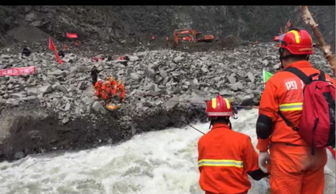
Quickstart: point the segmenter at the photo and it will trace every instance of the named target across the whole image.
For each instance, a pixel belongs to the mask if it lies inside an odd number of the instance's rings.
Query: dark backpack
[[[303,72],[296,68],[291,67],[284,70],[294,74],[300,78],[305,84],[303,91],[303,108],[301,117],[300,122],[298,127],[296,127],[287,119],[284,116],[280,111],[278,111],[279,115],[283,118],[287,125],[298,131],[300,135],[312,148],[312,153],[314,153],[314,148],[321,148],[329,146],[335,147],[335,87],[330,83],[326,81],[325,74],[322,70],[320,74],[316,73],[309,76],[306,76]],[[319,75],[318,80],[313,80],[312,77]]]

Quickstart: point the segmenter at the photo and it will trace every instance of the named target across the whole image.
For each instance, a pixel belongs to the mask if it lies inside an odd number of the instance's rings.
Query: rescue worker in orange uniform
[[[121,80],[118,84],[117,89],[119,93],[120,91],[119,97],[119,101],[120,103],[124,102],[126,95],[124,84],[123,84]]]
[[[117,82],[113,77],[109,77],[107,78],[108,92],[112,98],[113,97],[116,96],[117,92]]]
[[[97,97],[101,97],[101,93],[102,87],[103,82],[100,80],[98,82],[97,80],[94,84],[95,90],[95,94]]]
[[[120,80],[119,82],[112,77],[111,76],[106,78],[106,81],[103,82],[102,80],[96,81],[94,82],[95,92],[95,93],[97,97],[102,99],[107,103],[114,97],[119,97],[119,101],[120,103],[123,102],[126,96],[125,88],[123,83]],[[118,94],[119,92],[119,96]]]
[[[254,180],[259,180],[267,175],[260,170],[258,166],[258,155],[254,149],[249,136],[232,130],[229,117],[233,115],[233,110],[230,101],[220,96],[216,97],[207,102],[206,112],[211,123],[211,131],[200,138],[198,144],[198,164],[200,172],[200,176],[199,183],[202,189],[208,194],[246,194],[251,186],[248,176],[249,174]]]
[[[109,81],[107,79],[106,81],[102,83],[100,94],[101,94],[100,97],[104,100],[106,101],[110,99],[111,98],[110,85],[111,85]]]
[[[304,85],[300,78],[290,72],[282,70],[274,74],[266,83],[265,88],[261,97],[259,108],[259,114],[256,126],[256,131],[258,138],[257,149],[260,151],[259,156],[259,165],[262,170],[270,173],[270,185],[272,194],[323,194],[324,188],[324,167],[327,160],[325,148],[316,149],[315,154],[312,154],[311,149],[295,130],[286,124],[280,113],[295,126],[298,126],[302,110],[303,94],[303,89]],[[281,64],[283,69],[294,67],[300,70],[308,76],[320,72],[308,61],[310,56],[313,52],[312,39],[308,32],[302,29],[292,28],[287,32],[279,36],[275,39],[278,43]],[[326,79],[334,84],[336,83],[330,76],[326,74]]]

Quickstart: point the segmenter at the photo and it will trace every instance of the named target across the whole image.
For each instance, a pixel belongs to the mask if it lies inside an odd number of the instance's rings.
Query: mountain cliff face
[[[219,40],[229,35],[235,36],[243,40],[269,42],[279,31],[280,27],[284,26],[289,18],[295,25],[308,28],[302,23],[298,6],[1,6],[0,9],[0,30],[1,34],[0,41],[3,45],[23,40],[34,41],[44,40],[46,35],[50,35],[61,41],[65,40],[64,32],[77,32],[81,40],[87,42],[94,42],[99,41],[113,44],[115,50],[127,47],[134,47],[140,44],[149,41],[152,35],[156,35],[159,39],[164,40],[165,36],[172,36],[173,29],[182,28],[191,28],[196,29],[205,34],[214,34]],[[335,46],[335,6],[310,6],[310,9],[320,26],[319,26],[326,39]],[[27,32],[27,25],[31,31],[36,28],[42,32],[31,32],[36,35],[32,38],[27,34],[19,31]]]

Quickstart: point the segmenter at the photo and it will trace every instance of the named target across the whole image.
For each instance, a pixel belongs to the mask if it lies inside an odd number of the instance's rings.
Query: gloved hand
[[[269,162],[270,157],[268,152],[267,151],[265,152],[260,152],[258,157],[258,161],[259,167],[264,173],[268,173],[267,167],[266,167]]]

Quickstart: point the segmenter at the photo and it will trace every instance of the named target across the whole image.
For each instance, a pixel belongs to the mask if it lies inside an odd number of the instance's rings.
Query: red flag
[[[78,37],[77,33],[66,33],[66,37],[69,38],[78,38]]]
[[[54,53],[56,60],[59,64],[62,64],[63,62],[58,54],[58,53],[55,49]]]
[[[51,37],[49,37],[49,49],[53,51],[54,51],[54,53],[56,60],[59,64],[62,64],[63,62],[58,54],[58,52],[54,43]]]
[[[55,51],[56,49],[53,41],[51,37],[49,37],[49,48],[50,50]]]

